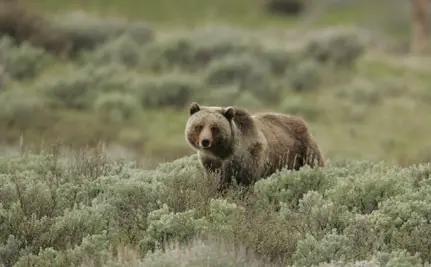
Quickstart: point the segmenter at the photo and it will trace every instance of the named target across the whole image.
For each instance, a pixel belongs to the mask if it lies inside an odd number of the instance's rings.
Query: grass
[[[236,1],[214,1],[210,2],[206,1],[189,0],[180,2],[175,1],[165,0],[155,2],[145,1],[129,0],[119,5],[117,0],[103,1],[52,1],[44,0],[37,3],[39,8],[48,12],[62,12],[74,9],[84,9],[99,15],[125,15],[129,18],[134,19],[144,19],[157,24],[170,26],[179,24],[189,26],[195,25],[203,20],[207,20],[212,21],[217,20],[226,21],[234,23],[241,23],[257,25],[267,18],[260,10],[258,1],[246,1],[242,0]],[[193,10],[193,15],[190,14],[190,10]],[[275,19],[279,23],[282,21]]]
[[[256,28],[267,27],[287,27],[294,26],[299,21],[294,17],[289,18],[278,16],[271,16],[262,9],[263,1],[259,0],[238,0],[234,1],[224,0],[211,1],[205,0],[187,0],[181,1],[169,0],[151,1],[125,0],[120,3],[118,0],[91,0],[87,1],[79,0],[67,1],[63,0],[59,1],[52,0],[32,1],[27,0],[28,4],[48,13],[55,14],[59,14],[73,10],[84,10],[100,16],[120,16],[132,19],[143,19],[155,25],[163,28],[190,27],[200,26],[203,23],[219,23],[244,27]],[[368,1],[350,1],[351,3],[333,8],[326,9],[326,2],[321,2],[324,4],[315,5],[320,9],[325,9],[322,16],[319,16],[315,22],[318,27],[333,25],[345,25],[359,22],[363,22],[379,14],[379,10],[393,10],[397,10],[397,6],[390,2],[379,3]]]

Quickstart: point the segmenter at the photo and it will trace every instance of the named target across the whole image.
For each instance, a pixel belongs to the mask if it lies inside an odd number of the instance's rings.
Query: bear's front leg
[[[206,172],[213,173],[218,173],[220,172],[222,167],[222,163],[220,160],[211,158],[200,154],[199,157],[199,159]]]
[[[230,161],[225,163],[223,167],[222,176],[222,182],[228,186],[231,182],[233,177],[238,185],[242,185],[247,186],[253,183],[255,179],[256,171],[250,159],[239,158],[235,158]]]
[[[201,163],[204,168],[206,173],[210,178],[214,177],[218,179],[217,190],[218,192],[222,192],[225,190],[228,183],[226,183],[226,177],[223,166],[223,162],[220,160],[215,159],[207,157],[203,155],[199,155],[199,159]]]

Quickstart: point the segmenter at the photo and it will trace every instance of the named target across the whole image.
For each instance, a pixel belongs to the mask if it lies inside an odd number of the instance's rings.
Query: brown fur
[[[283,168],[296,170],[305,165],[316,166],[325,167],[325,160],[314,138],[310,134],[307,123],[300,117],[275,113],[257,113],[253,115],[241,108],[227,107],[216,107],[200,106],[197,102],[190,105],[190,112],[186,127],[186,140],[197,152],[202,165],[208,173],[219,173],[221,181],[220,188],[225,188],[234,176],[239,184],[249,185],[261,178],[266,177]],[[206,142],[207,147],[202,146]]]

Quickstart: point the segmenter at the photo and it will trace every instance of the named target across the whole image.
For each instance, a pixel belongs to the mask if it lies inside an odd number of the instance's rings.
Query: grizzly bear
[[[277,113],[260,113],[252,114],[244,109],[235,107],[219,107],[201,106],[195,102],[190,105],[188,118],[185,131],[186,141],[197,153],[201,164],[208,174],[218,174],[220,179],[219,189],[223,191],[230,183],[233,177],[238,184],[247,185],[252,184],[261,178],[266,177],[283,168],[298,170],[305,165],[314,166],[325,167],[325,160],[314,138],[310,133],[307,123],[299,116],[281,114]]]

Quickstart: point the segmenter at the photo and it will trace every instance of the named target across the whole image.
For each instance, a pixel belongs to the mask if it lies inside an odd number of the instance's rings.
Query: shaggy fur
[[[252,115],[244,109],[233,107],[215,107],[201,106],[196,102],[191,104],[185,131],[186,139],[190,146],[197,151],[201,164],[209,174],[218,174],[220,178],[220,189],[226,188],[234,176],[238,184],[249,185],[261,178],[266,177],[283,168],[296,170],[305,165],[316,166],[325,167],[325,160],[315,140],[310,134],[307,124],[301,117],[274,113],[257,113]]]

